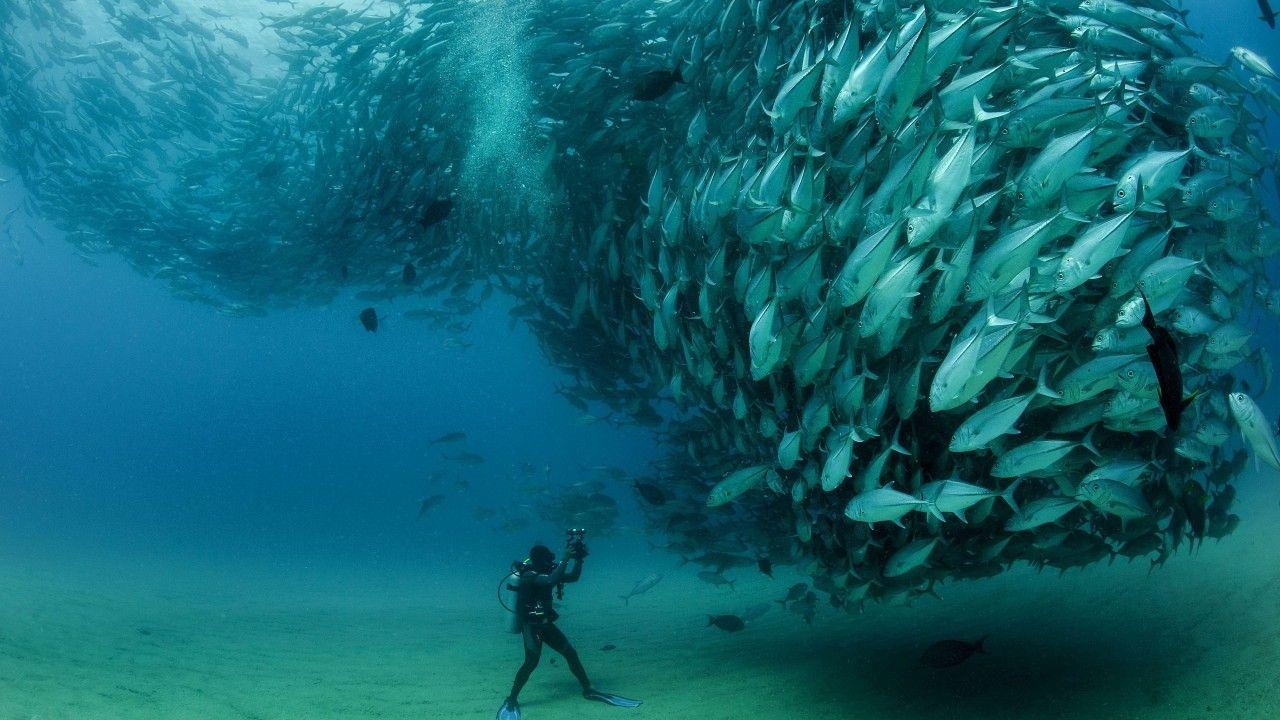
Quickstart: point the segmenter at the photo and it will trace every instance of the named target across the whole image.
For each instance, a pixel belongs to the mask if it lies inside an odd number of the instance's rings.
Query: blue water
[[[535,540],[557,541],[563,529],[538,517],[520,480],[520,464],[529,464],[559,487],[597,478],[586,468],[608,464],[641,474],[660,453],[650,430],[604,422],[583,425],[580,413],[554,391],[567,377],[548,364],[528,330],[508,317],[509,302],[499,294],[471,317],[466,348],[449,347],[449,335],[400,317],[399,312],[424,304],[401,299],[383,310],[388,318],[376,334],[364,333],[355,317],[367,303],[347,295],[326,306],[275,311],[264,317],[231,318],[208,307],[174,299],[163,286],[106,255],[84,263],[43,219],[26,213],[19,180],[0,186],[0,217],[7,217],[19,249],[0,246],[0,557],[212,559],[234,563],[283,558],[323,564],[416,569],[431,559],[483,550],[484,557],[516,557]],[[1280,35],[1257,20],[1254,0],[1191,0],[1191,25],[1203,32],[1207,56],[1222,57],[1232,45],[1244,44],[1280,65]],[[606,489],[623,506],[617,533],[639,543],[640,518],[631,488],[615,482]],[[505,508],[531,524],[505,531],[499,518],[475,519],[474,508]],[[465,450],[485,456],[483,466],[466,468],[443,457]],[[423,520],[416,519],[419,500],[439,491],[447,498]],[[469,434],[466,443],[433,446],[431,439],[456,430]],[[1272,418],[1280,414],[1280,391],[1259,399]],[[1271,144],[1280,148],[1280,117],[1268,123]],[[624,585],[645,572],[624,570],[610,579]],[[1280,360],[1280,337],[1258,338]],[[1274,498],[1254,485],[1241,492],[1245,498]],[[478,589],[476,603],[492,603],[486,587]],[[1247,483],[1275,483],[1270,475]],[[0,178],[15,175],[0,165]]]

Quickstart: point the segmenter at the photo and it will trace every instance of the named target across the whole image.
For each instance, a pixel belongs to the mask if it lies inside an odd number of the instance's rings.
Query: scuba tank
[[[529,566],[529,560],[521,562],[513,562],[510,572],[502,577],[498,586],[498,603],[507,611],[507,631],[514,634],[521,632],[521,625],[517,607],[518,599],[517,587],[519,583],[520,573]]]

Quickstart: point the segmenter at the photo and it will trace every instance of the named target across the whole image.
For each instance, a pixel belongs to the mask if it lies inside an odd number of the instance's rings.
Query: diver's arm
[[[560,562],[552,572],[547,574],[537,573],[534,575],[533,582],[540,587],[551,587],[566,581],[566,570],[567,562]],[[580,574],[580,566],[578,571]]]
[[[567,583],[576,582],[580,577],[583,565],[582,558],[578,557],[572,558],[573,564],[573,569],[564,573],[563,582]],[[559,569],[563,570],[568,563],[562,563]]]

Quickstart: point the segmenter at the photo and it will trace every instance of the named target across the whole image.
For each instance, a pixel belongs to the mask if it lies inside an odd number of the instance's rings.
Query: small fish
[[[651,505],[656,506],[663,506],[666,502],[666,496],[662,489],[653,484],[636,481],[632,483],[642,498]]]
[[[663,579],[663,575],[659,574],[651,574],[636,582],[634,586],[628,594],[619,596],[624,600],[624,603],[628,603],[630,597],[642,594],[653,588]]]
[[[681,75],[680,66],[678,62],[675,70],[653,70],[642,75],[635,83],[633,94],[633,99],[643,101],[650,101],[658,99],[670,91],[676,82],[684,83],[684,79]]]
[[[461,441],[466,439],[467,435],[466,432],[460,431],[456,431],[442,435],[431,441],[431,444],[448,443]]]
[[[922,665],[933,668],[943,668],[955,666],[964,662],[977,653],[986,654],[983,646],[986,636],[982,636],[977,642],[971,643],[959,640],[945,640],[933,643],[925,651],[922,657]]]
[[[617,645],[609,643],[602,646],[601,650],[606,652],[611,651],[617,649]]]
[[[805,597],[808,591],[808,587],[807,583],[800,582],[793,585],[788,591],[787,595],[781,600],[775,601],[784,604],[797,601]]]
[[[772,566],[771,559],[766,555],[761,555],[757,557],[756,564],[761,573],[771,578],[772,580]]]
[[[405,263],[402,272],[402,280],[404,284],[411,285],[415,283],[417,279],[417,272],[412,263]]]
[[[463,452],[456,455],[450,456],[445,456],[446,459],[467,466],[473,467],[481,465],[485,462],[485,458],[478,454],[470,452]]]
[[[419,220],[419,224],[424,228],[429,228],[447,218],[454,206],[453,200],[445,198],[434,200],[427,206]]]
[[[697,575],[699,579],[712,585],[717,587],[727,585],[733,590],[736,580],[730,580],[724,577],[720,572],[714,571],[700,571]]]
[[[1276,29],[1276,21],[1274,12],[1270,5],[1269,0],[1257,0],[1261,14],[1260,19],[1262,20],[1272,29]]]
[[[423,519],[430,510],[437,506],[447,498],[442,494],[435,494],[421,500],[417,518],[419,520]]]
[[[361,311],[359,315],[360,322],[367,331],[375,334],[378,328],[379,320],[376,311],[372,306]]]
[[[739,616],[730,614],[724,615],[708,615],[708,627],[714,626],[726,632],[732,633],[742,631],[745,627],[745,622]]]

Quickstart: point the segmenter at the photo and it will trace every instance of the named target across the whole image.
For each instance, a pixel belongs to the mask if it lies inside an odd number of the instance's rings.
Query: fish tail
[[[1009,486],[1005,491],[1000,494],[1000,498],[1012,509],[1015,514],[1021,515],[1022,511],[1014,499],[1014,494],[1022,482],[1024,478],[1019,477],[1012,483]]]

